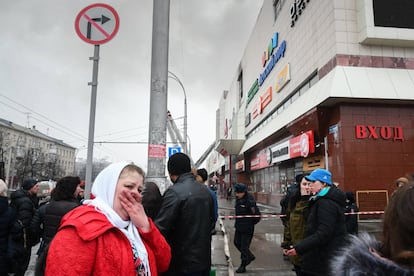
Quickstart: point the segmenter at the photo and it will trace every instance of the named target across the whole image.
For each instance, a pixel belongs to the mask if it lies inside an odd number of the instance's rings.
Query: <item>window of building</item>
[[[243,72],[241,71],[238,77],[238,83],[239,99],[239,108],[242,104],[243,98]]]
[[[275,22],[277,18],[281,11],[283,3],[286,1],[284,0],[273,0],[273,8],[274,16],[274,20]]]

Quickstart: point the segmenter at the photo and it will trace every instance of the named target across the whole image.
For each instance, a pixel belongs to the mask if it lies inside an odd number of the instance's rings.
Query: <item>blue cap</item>
[[[305,177],[306,180],[314,182],[315,181],[319,181],[325,183],[329,185],[332,185],[331,172],[325,169],[319,169],[319,168],[312,171],[312,173],[310,175],[306,176]]]

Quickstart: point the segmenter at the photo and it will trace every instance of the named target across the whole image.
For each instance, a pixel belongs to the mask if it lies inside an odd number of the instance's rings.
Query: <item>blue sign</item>
[[[182,148],[178,146],[174,146],[176,147],[169,147],[168,150],[168,157],[169,157],[174,154],[180,152],[182,152]]]

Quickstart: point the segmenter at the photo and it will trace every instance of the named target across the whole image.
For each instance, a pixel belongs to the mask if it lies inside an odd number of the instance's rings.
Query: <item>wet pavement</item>
[[[276,214],[280,213],[280,208],[258,204],[263,215],[271,215],[268,217],[264,217],[255,227],[255,232],[250,248],[257,259],[247,266],[246,273],[240,274],[234,273],[240,263],[240,254],[233,244],[234,230],[234,219],[230,217],[234,216],[234,199],[230,200],[219,198],[219,211],[220,217],[216,224],[216,234],[212,236],[212,271],[211,276],[225,276],[244,275],[249,276],[253,275],[268,276],[272,275],[289,276],[296,275],[292,270],[292,266],[289,261],[284,260],[280,245],[283,238],[283,226],[280,219]],[[377,236],[380,234],[380,225],[379,220],[364,220],[359,222],[359,231],[366,231]],[[34,276],[34,268],[36,257],[37,245],[32,250],[32,258],[25,276]]]

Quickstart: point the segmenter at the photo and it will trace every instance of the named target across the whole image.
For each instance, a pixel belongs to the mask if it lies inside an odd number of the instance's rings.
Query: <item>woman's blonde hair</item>
[[[7,185],[1,178],[0,180],[0,196],[2,196],[7,197],[7,193],[8,189]]]

